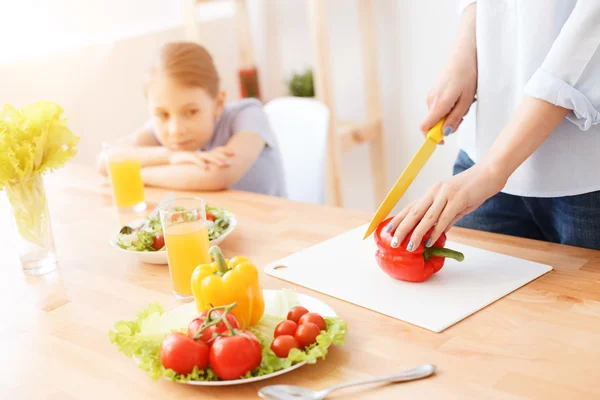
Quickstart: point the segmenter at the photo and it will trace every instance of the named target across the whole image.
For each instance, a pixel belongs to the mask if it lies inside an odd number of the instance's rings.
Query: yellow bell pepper
[[[263,316],[265,307],[263,294],[259,279],[258,271],[255,265],[246,258],[238,256],[230,260],[225,259],[219,247],[213,246],[208,250],[214,261],[209,264],[202,264],[195,268],[191,280],[191,287],[195,299],[196,307],[199,312],[205,311],[213,307],[225,306],[236,301],[237,305],[230,311],[237,319],[240,325],[240,329],[244,329],[257,323]]]

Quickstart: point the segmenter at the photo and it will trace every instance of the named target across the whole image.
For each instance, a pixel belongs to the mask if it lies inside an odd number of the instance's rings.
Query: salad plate
[[[198,315],[194,301],[169,311],[157,310],[155,304],[138,313],[136,321],[119,321],[111,331],[111,342],[117,346],[121,352],[132,358],[137,365],[148,372],[153,380],[162,378],[182,384],[198,386],[225,386],[245,384],[269,379],[295,370],[305,365],[315,363],[317,359],[324,358],[330,346],[342,345],[347,331],[347,325],[328,304],[314,297],[296,292],[292,289],[273,290],[263,289],[265,304],[265,312],[260,322],[248,329],[258,337],[263,349],[263,359],[259,368],[247,377],[229,380],[215,379],[214,372],[210,380],[203,374],[185,378],[180,375],[176,375],[170,370],[166,370],[160,365],[159,352],[160,341],[168,332],[185,331],[189,323]],[[317,343],[297,353],[293,358],[290,352],[290,358],[278,358],[269,348],[273,339],[275,327],[286,318],[288,311],[297,306],[303,306],[312,313],[316,313],[322,316],[327,324],[326,330],[321,331],[321,339],[317,338]],[[255,373],[259,370],[272,372]]]
[[[127,254],[135,256],[139,261],[150,264],[165,265],[169,264],[166,249],[164,245],[163,232],[159,215],[157,214],[151,217],[137,219],[129,223],[129,226],[136,227],[131,233],[123,232],[123,228],[113,234],[109,239],[109,244],[114,248]],[[237,219],[235,215],[229,211],[223,208],[213,207],[207,207],[206,209],[209,220],[209,235],[210,245],[218,245],[228,236],[233,232],[237,225]]]
[[[272,378],[295,370],[306,364],[305,360],[287,368],[265,375],[250,378],[226,381],[183,381],[184,384],[202,386],[224,386],[244,384]],[[297,298],[297,304],[302,306],[325,317],[333,317],[338,316],[330,306],[318,299],[304,294],[296,294]],[[274,290],[268,290],[264,289],[263,293],[267,309],[271,305],[272,307],[276,297],[280,291]],[[182,312],[193,316],[196,312],[195,307],[195,303],[192,302],[175,309],[169,312],[175,313]]]

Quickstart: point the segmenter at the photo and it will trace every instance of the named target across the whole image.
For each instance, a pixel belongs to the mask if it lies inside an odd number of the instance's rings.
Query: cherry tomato
[[[214,221],[215,221],[216,217],[215,219],[214,213],[213,215],[211,212],[206,212],[206,216],[207,220]]]
[[[218,377],[223,380],[229,380],[238,379],[247,373],[253,370],[260,365],[262,358],[262,348],[256,336],[249,331],[246,330],[236,335],[221,336],[216,339],[210,349],[209,358],[210,366]]]
[[[284,320],[279,323],[276,327],[274,331],[274,337],[276,337],[284,335],[289,335],[293,336],[295,333],[297,328],[297,324],[293,321],[289,320]]]
[[[275,338],[270,347],[277,357],[282,358],[286,358],[288,355],[291,349],[296,348],[300,348],[299,344],[295,337],[291,335],[282,335]]]
[[[157,251],[163,248],[165,244],[164,236],[161,234],[159,234],[154,237],[152,247]]]
[[[316,337],[320,334],[320,330],[318,326],[313,323],[309,322],[304,323],[299,325],[294,336],[298,343],[300,348],[304,348],[316,342]]]
[[[222,320],[221,322],[206,329],[202,333],[199,339],[212,345],[213,342],[209,342],[213,335],[213,333],[223,334],[228,332],[228,328]],[[187,335],[192,339],[201,328],[207,316],[208,310],[204,311],[188,325]],[[239,325],[238,321],[234,315],[229,312],[226,317],[233,329],[238,329]],[[222,315],[222,310],[216,310],[211,313],[211,319],[214,320]]]
[[[195,366],[202,370],[208,366],[209,358],[209,348],[207,344],[201,341],[196,341],[192,339],[184,334],[178,332],[168,334],[163,340],[160,347],[160,357],[162,365],[167,369],[171,369],[180,374],[188,374],[192,372]]]
[[[301,316],[307,313],[308,313],[308,311],[305,307],[301,306],[295,306],[290,309],[287,315],[287,319],[293,321],[297,324]]]
[[[302,316],[299,320],[299,324],[309,322],[313,323],[318,326],[320,330],[326,330],[326,324],[324,319],[321,315],[317,313],[310,312],[303,315]]]

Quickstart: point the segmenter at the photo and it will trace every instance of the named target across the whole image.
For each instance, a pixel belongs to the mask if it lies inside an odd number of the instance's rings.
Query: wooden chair
[[[332,92],[332,77],[329,58],[330,54],[327,36],[327,28],[326,3],[321,0],[308,0],[308,7],[309,23],[315,63],[314,70],[315,96],[330,109],[329,136],[329,148],[327,160],[327,181],[328,203],[338,206],[344,205],[342,192],[340,159],[344,151],[348,151],[364,143],[369,143],[375,203],[379,204],[384,198],[387,192],[387,177],[385,157],[385,150],[382,131],[382,117],[377,62],[375,29],[373,24],[372,7],[373,0],[359,0],[359,20],[364,74],[367,115],[365,120],[359,121],[337,121]]]

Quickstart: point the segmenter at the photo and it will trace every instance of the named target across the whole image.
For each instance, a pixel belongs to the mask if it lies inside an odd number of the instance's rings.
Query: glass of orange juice
[[[198,265],[212,262],[209,253],[208,222],[206,216],[206,204],[204,200],[197,198],[182,198],[163,203],[159,208],[168,259],[169,270],[173,285],[174,295],[178,301],[187,301],[193,299],[193,294],[191,288],[191,278],[194,270]]]
[[[113,190],[114,199],[118,209],[125,211],[132,211],[139,212],[146,209],[146,205],[144,197],[144,186],[141,174],[141,165],[140,161],[134,154],[134,149],[132,145],[116,142],[118,143],[103,143],[103,148],[107,163],[108,170]]]

